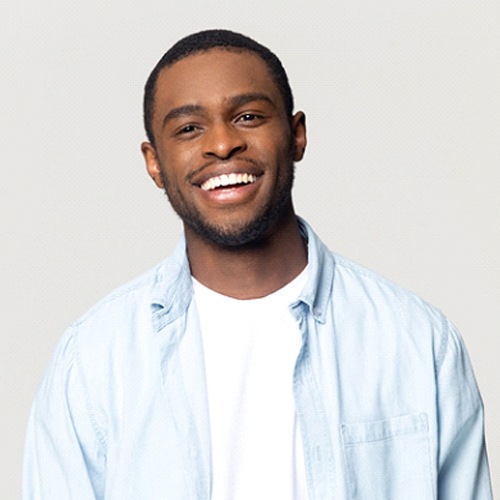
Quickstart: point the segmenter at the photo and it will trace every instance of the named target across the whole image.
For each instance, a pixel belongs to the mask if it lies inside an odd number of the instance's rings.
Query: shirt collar
[[[180,316],[184,314],[191,301],[193,291],[191,277],[190,268],[187,256],[185,237],[182,235],[173,252],[160,266],[157,273],[153,291],[151,305],[153,313],[153,322],[158,330],[175,320]]]
[[[302,236],[306,239],[308,246],[308,261],[309,271],[308,280],[299,297],[298,300],[306,304],[309,308],[314,318],[319,322],[324,323],[328,304],[333,286],[334,268],[334,259],[330,252],[315,233],[307,222],[301,218],[297,217]]]
[[[193,292],[189,263],[187,258],[185,238],[183,234],[171,256],[159,267],[156,277],[151,305],[153,312],[153,320],[158,330],[184,314],[191,301]],[[334,261],[331,254],[306,221],[301,218],[297,217],[302,237],[307,241],[308,249],[308,261],[309,269],[307,282],[298,298],[298,302],[303,302],[308,306],[314,318],[321,323],[325,322],[326,311],[333,284],[334,268]]]

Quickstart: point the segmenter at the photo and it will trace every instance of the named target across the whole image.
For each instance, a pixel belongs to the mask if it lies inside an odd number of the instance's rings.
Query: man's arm
[[[24,460],[23,483],[23,500],[44,500],[77,498],[83,500],[96,500],[104,498],[103,468],[104,464],[104,445],[90,414],[89,399],[85,389],[85,382],[80,369],[73,331],[68,331],[58,346],[39,388],[32,407],[28,425]]]
[[[447,332],[438,361],[438,411],[439,453],[438,500],[491,500],[492,496],[484,437],[484,423],[482,402],[465,348],[459,335],[452,325],[446,323]]]

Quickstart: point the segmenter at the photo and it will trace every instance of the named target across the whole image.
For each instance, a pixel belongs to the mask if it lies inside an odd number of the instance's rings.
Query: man
[[[229,31],[209,30],[183,38],[164,55],[147,80],[144,103],[147,140],[142,146],[148,172],[158,187],[164,190],[184,225],[184,237],[172,256],[152,271],[108,296],[68,330],[60,343],[36,397],[29,423],[25,463],[24,499],[278,499],[488,500],[491,494],[483,434],[483,407],[460,335],[442,314],[415,296],[327,250],[309,226],[295,215],[291,195],[295,163],[302,159],[306,145],[305,115],[293,110],[293,98],[284,69],[275,55],[255,41]]]

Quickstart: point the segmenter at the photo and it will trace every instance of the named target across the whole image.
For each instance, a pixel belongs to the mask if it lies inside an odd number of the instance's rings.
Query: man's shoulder
[[[180,265],[173,257],[169,256],[152,268],[135,278],[116,288],[100,300],[72,324],[72,328],[82,328],[89,324],[104,321],[108,323],[123,323],[142,310],[151,310],[151,304],[156,300],[160,292],[175,284],[175,278],[179,271]]]
[[[416,293],[396,283],[374,271],[341,255],[331,252],[335,264],[334,293],[337,301],[340,295],[353,306],[370,307],[380,313],[389,312],[397,317],[410,317],[424,319],[433,323],[442,324],[446,319],[441,311],[436,307],[432,305]]]
[[[354,283],[360,284],[363,283],[366,285],[371,286],[381,287],[393,293],[398,294],[409,295],[413,297],[418,297],[415,293],[403,287],[397,283],[385,277],[381,274],[359,263],[333,251],[329,251],[335,263],[336,275],[341,275],[344,277],[352,279]]]
[[[351,322],[358,318],[370,318],[376,320],[407,322],[411,321],[429,325],[441,325],[447,320],[439,309],[431,305],[417,294],[354,261],[331,250],[315,233],[305,220],[299,219],[300,226],[307,235],[310,245],[310,257],[313,263],[313,279],[319,283],[318,290],[325,292],[328,288],[331,299],[331,306],[335,309],[336,313],[349,315]]]

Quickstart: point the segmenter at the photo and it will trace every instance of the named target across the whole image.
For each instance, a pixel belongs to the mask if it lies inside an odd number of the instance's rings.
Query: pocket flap
[[[341,426],[343,441],[345,445],[354,445],[358,443],[370,442],[388,439],[396,436],[420,432],[428,430],[428,418],[426,413],[415,414],[400,416],[388,419],[369,422],[348,424],[344,422]]]

